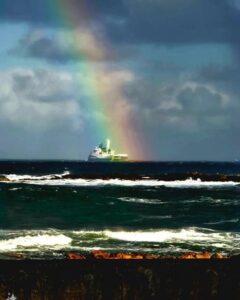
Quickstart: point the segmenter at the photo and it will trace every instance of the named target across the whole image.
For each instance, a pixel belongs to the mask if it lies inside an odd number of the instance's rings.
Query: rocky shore
[[[176,259],[147,259],[137,260],[129,259],[114,260],[98,259],[92,260],[88,259],[82,260],[28,260],[12,261],[0,260],[0,299],[33,300],[44,299],[48,300],[89,299],[96,300],[105,299],[119,300],[136,299],[177,299],[181,300],[190,299],[239,299],[240,291],[240,278],[239,259],[236,257],[229,259],[192,259],[188,260]]]
[[[110,260],[123,259],[146,260],[150,260],[155,259],[153,260],[174,259],[220,259],[229,258],[226,256],[224,256],[220,253],[216,253],[212,254],[208,252],[191,252],[185,253],[179,256],[165,256],[154,254],[150,254],[128,253],[120,253],[122,252],[114,253],[108,253],[103,251],[98,250],[94,251],[93,251],[89,254],[88,254],[67,253],[65,258],[72,260],[98,259],[105,259]]]

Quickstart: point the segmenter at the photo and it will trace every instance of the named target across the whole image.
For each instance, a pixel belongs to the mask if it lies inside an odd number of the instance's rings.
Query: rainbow
[[[82,63],[76,65],[78,69],[74,72],[77,81],[87,100],[88,109],[93,113],[95,125],[95,134],[97,142],[110,137],[114,149],[118,152],[124,152],[128,153],[130,159],[143,159],[143,144],[141,144],[131,117],[131,106],[125,97],[122,91],[123,83],[133,79],[131,74],[124,71],[114,71],[108,66],[101,64],[101,61],[106,60],[114,53],[111,48],[106,38],[101,35],[97,29],[90,28],[86,28],[87,20],[94,16],[90,12],[90,7],[87,7],[87,0],[76,1],[66,0],[55,0],[53,10],[54,14],[67,30],[66,37],[66,41],[71,49],[71,54]],[[81,25],[81,20],[85,20],[84,25]]]

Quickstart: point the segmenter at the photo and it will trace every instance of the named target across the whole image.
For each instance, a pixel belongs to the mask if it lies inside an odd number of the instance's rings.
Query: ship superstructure
[[[108,138],[105,145],[102,143],[95,147],[93,151],[89,154],[88,161],[91,162],[103,162],[120,161],[124,161],[128,160],[128,155],[126,154],[115,154],[115,151],[110,148],[110,141]]]

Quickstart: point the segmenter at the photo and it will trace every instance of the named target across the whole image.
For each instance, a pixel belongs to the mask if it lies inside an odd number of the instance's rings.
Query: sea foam
[[[55,249],[59,247],[61,248],[70,244],[72,240],[71,238],[66,236],[62,234],[52,235],[46,234],[40,235],[41,234],[33,236],[32,235],[28,235],[7,239],[1,240],[0,243],[0,250],[1,252],[18,250],[26,250],[28,249],[32,250],[32,248],[43,248],[41,247],[53,248]]]
[[[69,251],[90,251],[96,249],[110,249],[115,250],[124,249],[127,251],[140,251],[145,252],[154,249],[158,249],[159,253],[165,251],[178,247],[185,251],[189,249],[193,246],[204,247],[218,247],[227,251],[240,251],[240,233],[218,231],[210,229],[194,227],[178,229],[139,230],[135,231],[125,230],[109,230],[111,229],[101,230],[34,230],[22,231],[18,230],[14,231],[0,230],[0,252],[2,253],[18,251],[23,252],[37,252],[42,253],[49,251],[55,252],[60,250]]]
[[[157,187],[180,188],[196,188],[219,187],[230,187],[234,186],[239,185],[239,182],[229,181],[202,181],[199,179],[194,179],[190,178],[185,180],[176,180],[170,181],[145,179],[139,180],[110,179],[84,179],[82,178],[70,179],[62,177],[70,173],[66,172],[62,174],[56,174],[40,176],[20,175],[12,174],[4,176],[14,183],[20,183],[40,185],[67,186],[91,186],[95,187],[110,186],[122,186],[131,187],[136,186]]]

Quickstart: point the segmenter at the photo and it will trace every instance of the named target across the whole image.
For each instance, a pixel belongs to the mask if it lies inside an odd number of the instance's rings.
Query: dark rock
[[[86,257],[85,256],[73,253],[70,253],[66,254],[66,256],[67,259],[75,260],[79,260],[86,259]]]
[[[179,257],[181,259],[209,259],[211,258],[211,254],[207,252],[196,253],[194,252],[191,252],[184,254]]]
[[[50,260],[0,261],[0,299],[7,299],[8,295],[13,295],[18,300],[34,300],[47,299],[51,300],[90,299],[98,300],[103,299],[121,300],[133,299],[144,300],[171,299],[175,300],[196,299],[228,299],[235,300],[239,299],[240,291],[240,277],[239,260],[226,259],[222,260],[170,260],[166,259],[132,260],[101,260],[90,259],[86,260]]]
[[[1,175],[0,178],[0,182],[3,181],[4,181],[7,182],[5,181],[9,182],[11,180],[9,179],[5,176]]]

